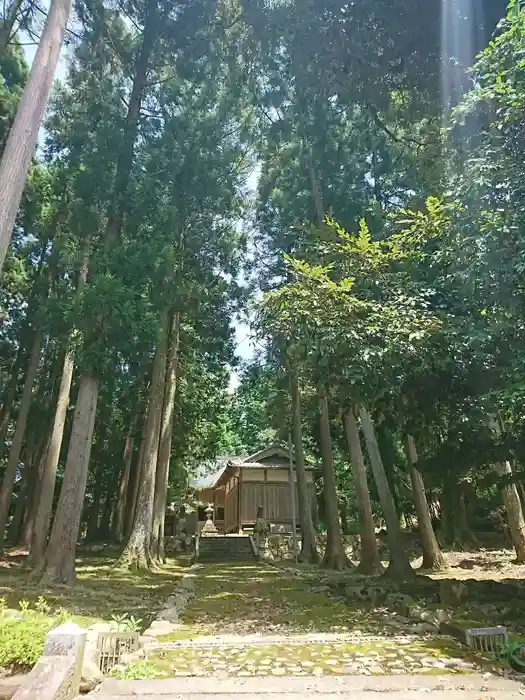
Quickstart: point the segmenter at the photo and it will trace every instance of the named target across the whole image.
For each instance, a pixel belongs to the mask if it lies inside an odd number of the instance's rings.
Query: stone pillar
[[[43,655],[15,694],[12,700],[72,700],[78,695],[81,678],[86,638],[86,632],[70,621],[66,623],[48,633],[45,640]]]
[[[75,656],[79,662],[79,667],[81,668],[87,635],[86,631],[82,629],[72,622],[69,621],[50,631],[46,636],[44,646],[43,656]]]

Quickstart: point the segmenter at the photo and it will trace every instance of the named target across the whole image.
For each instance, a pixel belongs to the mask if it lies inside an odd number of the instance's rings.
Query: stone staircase
[[[200,563],[209,563],[254,562],[255,558],[250,540],[248,536],[220,536],[218,537],[201,537],[199,540],[199,549],[196,561]]]

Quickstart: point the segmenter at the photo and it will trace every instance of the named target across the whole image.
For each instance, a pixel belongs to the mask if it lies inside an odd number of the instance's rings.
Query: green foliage
[[[142,621],[141,619],[134,616],[127,613],[124,613],[120,615],[113,615],[112,620],[117,623],[118,627],[118,631],[127,632],[136,632],[140,630]]]
[[[35,664],[42,653],[46,634],[58,624],[56,617],[49,615],[49,608],[41,597],[35,606],[36,610],[31,610],[29,601],[20,599],[19,604],[23,615],[19,618],[18,616],[10,617],[4,608],[0,609],[0,668],[4,668],[16,670],[28,670]]]
[[[152,662],[139,660],[135,662],[129,663],[122,667],[118,666],[112,669],[110,673],[111,677],[123,680],[145,680],[166,677],[166,673]]]

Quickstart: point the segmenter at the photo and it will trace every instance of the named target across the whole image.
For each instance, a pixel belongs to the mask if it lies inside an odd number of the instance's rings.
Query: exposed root
[[[342,550],[334,552],[330,552],[327,550],[322,560],[321,567],[327,569],[341,571],[355,568],[346,555],[346,553]]]
[[[417,572],[413,568],[408,561],[401,563],[391,559],[388,566],[383,575],[386,577],[398,580],[409,580],[417,577]]]
[[[301,551],[298,557],[298,562],[303,563],[308,563],[314,565],[318,564],[320,560],[319,554],[315,543],[306,547],[302,546]]]
[[[362,559],[357,567],[356,572],[357,573],[369,576],[379,576],[386,572],[379,559],[377,559],[374,561],[370,560]]]

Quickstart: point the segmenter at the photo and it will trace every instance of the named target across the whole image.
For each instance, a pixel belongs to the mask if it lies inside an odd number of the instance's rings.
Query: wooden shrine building
[[[200,504],[198,511],[198,526],[200,531],[206,519],[204,512],[209,503],[213,506],[215,525],[220,534],[239,533],[250,530],[254,525],[259,507],[263,507],[263,515],[275,532],[291,532],[293,519],[292,492],[295,500],[295,516],[297,525],[299,520],[295,469],[288,450],[276,444],[247,457],[232,457],[219,459],[220,468],[202,479],[195,479],[191,485]],[[308,489],[312,513],[315,522],[317,518],[317,505],[314,480],[316,469],[311,463],[306,463]]]

